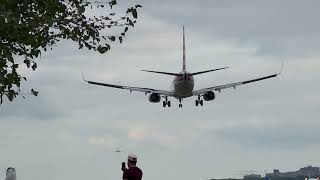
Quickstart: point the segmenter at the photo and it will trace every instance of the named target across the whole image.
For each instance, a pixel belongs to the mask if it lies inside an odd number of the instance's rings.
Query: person
[[[8,168],[7,168],[6,172],[6,176],[5,180],[16,180],[16,172],[15,168],[11,167],[10,167]]]
[[[137,163],[137,156],[133,154],[130,154],[128,157],[127,161],[128,169],[126,168],[122,168],[123,174],[123,180],[141,180],[142,178],[143,173],[141,169],[136,165]]]

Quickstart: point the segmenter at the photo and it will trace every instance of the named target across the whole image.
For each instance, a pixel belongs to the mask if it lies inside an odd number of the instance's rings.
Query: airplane
[[[111,84],[92,81],[86,81],[82,73],[83,80],[89,84],[121,89],[129,90],[130,92],[135,91],[139,92],[143,92],[147,95],[149,94],[148,100],[152,103],[159,103],[163,97],[163,104],[162,102],[163,107],[171,107],[171,101],[168,100],[168,97],[176,98],[179,102],[179,108],[182,108],[182,100],[193,96],[197,96],[195,103],[196,106],[203,106],[203,101],[211,101],[215,99],[215,95],[214,90],[219,92],[224,89],[231,88],[237,89],[235,87],[242,85],[271,78],[277,77],[281,73],[273,74],[254,79],[221,85],[209,87],[204,89],[194,90],[194,76],[201,74],[221,70],[229,68],[227,67],[219,68],[203,71],[191,73],[186,70],[186,59],[185,36],[184,26],[183,28],[183,44],[182,71],[178,73],[164,72],[159,71],[141,70],[146,72],[162,74],[171,76],[175,76],[172,82],[173,89],[169,91],[150,88],[138,87],[127,86]],[[281,69],[282,72],[282,66]]]

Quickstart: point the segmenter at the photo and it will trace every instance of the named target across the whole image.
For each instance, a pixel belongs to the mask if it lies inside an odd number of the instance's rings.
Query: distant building
[[[272,179],[277,178],[290,178],[307,177],[319,177],[320,175],[320,169],[319,167],[315,167],[309,166],[308,167],[300,168],[300,170],[291,172],[280,172],[277,168],[276,170],[275,168],[273,173],[267,173],[266,176]]]
[[[300,170],[299,170],[303,176],[310,177],[308,176],[313,177],[319,177],[320,175],[320,169],[319,167],[315,167],[309,166],[308,167],[300,168]]]
[[[307,167],[300,168],[300,170],[291,172],[280,172],[280,170],[278,169],[274,169],[273,173],[266,173],[265,177],[260,176],[262,175],[254,174],[250,174],[243,176],[243,179],[236,179],[232,178],[222,179],[209,179],[212,180],[319,180],[320,174],[320,168],[318,167],[307,166]]]

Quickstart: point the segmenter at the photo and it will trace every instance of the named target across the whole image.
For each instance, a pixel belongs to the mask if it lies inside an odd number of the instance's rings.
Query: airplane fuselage
[[[188,72],[187,71],[183,71],[178,74],[182,74],[179,76],[175,77],[172,83],[172,90],[174,94],[174,97],[179,98],[184,98],[189,97],[193,95],[194,84],[194,80],[192,75]]]

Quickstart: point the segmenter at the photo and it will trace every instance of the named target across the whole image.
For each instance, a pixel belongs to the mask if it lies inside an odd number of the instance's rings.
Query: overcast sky
[[[138,165],[143,169],[144,175],[143,179],[170,179],[203,180],[214,178],[242,177],[243,173],[250,170],[263,174],[276,168],[282,171],[293,171],[308,165],[319,166],[320,138],[319,134],[320,80],[320,31],[319,14],[320,0],[270,0],[266,1],[245,0],[241,1],[229,0],[204,0],[200,1],[182,0],[147,0],[138,2],[143,5],[135,28],[129,31],[123,44],[113,46],[109,53],[101,55],[86,51],[79,51],[72,42],[62,42],[52,51],[45,54],[39,59],[38,68],[35,72],[24,70],[28,78],[25,89],[34,88],[40,92],[38,97],[29,96],[25,99],[19,98],[12,103],[7,102],[0,107],[0,167],[3,171],[0,175],[0,179],[5,179],[5,170],[9,165],[17,169],[17,177],[22,180],[80,180],[121,179],[121,162],[126,160],[127,153],[134,153],[138,155]],[[164,75],[141,72],[142,69],[178,72],[182,69],[182,25],[186,27],[187,70],[191,72],[229,66],[227,70],[195,76],[195,89],[254,78],[279,72],[284,59],[284,74],[277,78],[238,87],[236,91],[230,88],[217,94],[216,100],[205,103],[204,107],[195,107],[194,98],[184,99],[183,108],[179,110],[177,100],[171,99],[173,108],[162,108],[162,104],[151,104],[143,93],[129,93],[128,91],[88,85],[81,78],[81,65],[87,79],[109,83],[146,87],[169,90],[173,78]],[[117,148],[123,149],[124,153],[114,153]]]

